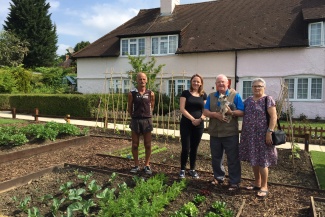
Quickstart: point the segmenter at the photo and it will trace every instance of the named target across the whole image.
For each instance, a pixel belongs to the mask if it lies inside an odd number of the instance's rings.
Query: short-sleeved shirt
[[[205,94],[204,92],[203,95],[197,97],[192,95],[189,90],[184,90],[180,96],[186,98],[185,107],[186,111],[192,116],[196,119],[199,119],[202,115],[204,107],[204,102],[207,98],[206,92]],[[186,117],[182,115],[182,118],[186,118]]]

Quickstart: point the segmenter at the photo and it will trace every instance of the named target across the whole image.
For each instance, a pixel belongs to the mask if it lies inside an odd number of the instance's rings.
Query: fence
[[[305,126],[293,126],[292,129],[294,136],[294,138],[293,136],[295,142],[302,142],[303,138],[298,137],[298,136],[302,136],[307,134],[311,135],[310,136],[309,140],[311,144],[317,144],[324,145],[325,131],[323,127],[318,127],[314,128]],[[291,131],[289,126],[282,126],[282,131],[283,129],[290,138],[291,136]]]

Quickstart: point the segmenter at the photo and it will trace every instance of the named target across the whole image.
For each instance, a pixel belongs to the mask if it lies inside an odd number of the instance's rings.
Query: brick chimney
[[[175,6],[180,4],[180,0],[160,0],[160,7],[161,15],[165,15],[167,16],[172,14],[175,7]]]

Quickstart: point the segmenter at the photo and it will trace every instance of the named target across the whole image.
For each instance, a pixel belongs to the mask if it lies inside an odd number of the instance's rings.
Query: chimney
[[[160,0],[160,11],[162,16],[167,16],[172,14],[175,7],[175,6],[180,4],[180,0]]]

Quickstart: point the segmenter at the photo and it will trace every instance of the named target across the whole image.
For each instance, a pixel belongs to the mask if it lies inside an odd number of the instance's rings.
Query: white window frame
[[[109,93],[127,93],[129,92],[131,87],[130,86],[130,80],[128,79],[121,79],[113,78],[108,81],[108,85]]]
[[[177,50],[178,46],[178,35],[164,35],[160,36],[152,36],[151,39],[151,55],[156,56],[168,55],[175,54]],[[166,52],[162,52],[165,50],[166,50]],[[175,40],[173,39],[176,38]]]
[[[325,46],[324,37],[325,37],[324,22],[316,22],[314,23],[310,23],[308,26],[308,34],[309,46],[312,47],[317,47],[321,46],[321,47]],[[316,43],[312,34],[313,26],[319,25],[319,24],[321,25],[320,34],[321,38],[320,36],[320,42]]]
[[[173,80],[169,79],[167,83],[167,95],[171,96],[170,95],[172,94],[170,90],[171,90],[170,84],[171,85],[173,81],[174,84],[174,89],[175,93],[173,93],[175,96],[182,93],[183,90],[189,90],[190,88],[190,79],[175,79]],[[180,88],[180,92],[179,90]]]
[[[125,57],[129,56],[128,55],[128,54],[131,56],[144,56],[145,54],[146,44],[146,40],[144,37],[141,37],[137,38],[124,38],[120,40],[120,56]],[[135,48],[135,52],[133,54],[132,52],[132,48]],[[125,49],[124,43],[126,43],[127,48]],[[143,43],[143,47],[142,45]]]
[[[252,83],[253,79],[243,79],[241,82],[241,95],[243,100],[246,100],[248,97],[253,95],[252,90]],[[244,87],[244,83],[248,82],[246,83],[250,82],[249,83],[248,87]]]
[[[284,79],[285,82],[288,78],[289,79],[292,81],[293,81],[293,88],[289,86],[288,95],[289,93],[289,100],[292,101],[322,101],[323,99],[323,93],[324,83],[324,79],[320,77],[306,77],[300,76],[302,77],[288,77]],[[321,86],[322,87],[318,88],[320,96],[321,95],[319,99],[314,99],[312,95],[312,88],[313,82],[312,84],[313,79],[321,79]],[[303,85],[303,84],[299,82],[303,80],[307,81],[307,83],[305,83],[307,91],[302,94],[306,94],[308,95],[304,98],[299,97],[299,86]]]

